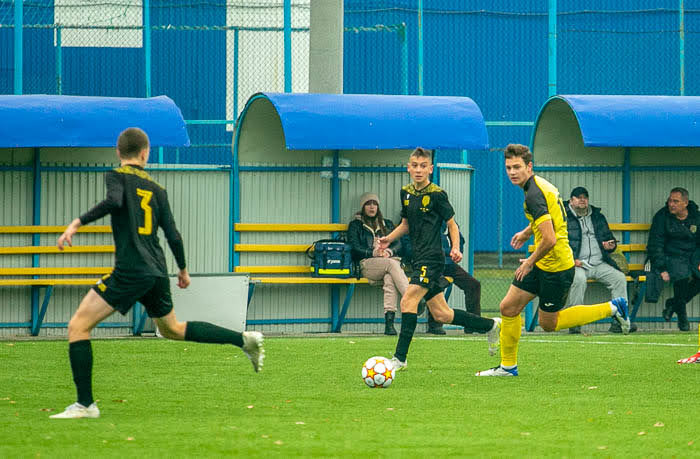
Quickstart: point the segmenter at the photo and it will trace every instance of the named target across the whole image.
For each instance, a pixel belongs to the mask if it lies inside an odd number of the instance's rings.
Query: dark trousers
[[[685,305],[697,295],[700,291],[700,279],[693,276],[689,278],[683,279],[673,282],[674,297],[673,299],[675,308],[678,309],[683,308],[685,311]]]
[[[481,296],[481,283],[459,265],[454,263],[450,263],[445,266],[444,275],[452,277],[454,279],[453,284],[463,291],[465,296],[465,301],[466,311],[481,316],[481,310],[480,300]]]

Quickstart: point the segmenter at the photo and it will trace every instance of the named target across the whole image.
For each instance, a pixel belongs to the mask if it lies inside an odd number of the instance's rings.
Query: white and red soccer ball
[[[368,359],[364,364],[362,368],[362,380],[371,388],[385,388],[391,385],[395,376],[395,371],[391,363],[391,360],[385,357],[377,356]]]

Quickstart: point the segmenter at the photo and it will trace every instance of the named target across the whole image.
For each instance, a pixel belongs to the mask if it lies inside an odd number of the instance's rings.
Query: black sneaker
[[[580,326],[576,326],[568,329],[568,333],[571,334],[581,334],[581,328]],[[619,324],[618,327],[619,329]]]
[[[608,332],[613,333],[622,333],[622,330],[620,324],[616,322],[613,322],[610,327],[608,331]],[[635,332],[639,329],[638,328],[636,324],[632,323],[629,330],[630,333]]]
[[[671,320],[674,313],[674,312],[672,299],[667,299],[665,303],[665,306],[662,312],[662,316],[666,322],[672,321]]]
[[[428,327],[426,333],[436,335],[446,335],[446,331],[444,329],[442,325],[432,327]]]

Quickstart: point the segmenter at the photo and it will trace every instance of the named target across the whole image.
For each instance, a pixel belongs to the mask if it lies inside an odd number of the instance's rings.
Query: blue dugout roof
[[[563,101],[570,107],[578,122],[584,145],[588,147],[695,147],[700,146],[700,97],[676,96],[597,95],[557,95],[546,101],[539,113],[533,132],[534,136],[541,121],[546,120],[549,108]]]
[[[250,98],[241,117],[240,128],[245,121],[245,114],[249,107],[262,99],[268,100],[274,107],[279,117],[284,133],[286,147],[290,150],[357,150],[412,149],[418,146],[429,148],[473,149],[479,150],[488,148],[488,137],[482,113],[474,101],[466,97],[329,94],[274,93],[259,93]]]
[[[139,127],[148,134],[152,146],[188,146],[190,142],[180,110],[170,98],[163,96],[148,98],[123,98],[45,95],[0,95],[0,148],[39,147],[114,147],[120,132],[129,127]]]

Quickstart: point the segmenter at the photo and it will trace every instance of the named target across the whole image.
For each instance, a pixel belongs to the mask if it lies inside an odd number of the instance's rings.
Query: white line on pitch
[[[672,347],[697,347],[697,344],[689,343],[666,343],[644,342],[624,342],[588,341],[566,340],[554,340],[538,339],[524,338],[520,341],[543,343],[560,343],[583,344],[614,345],[637,345]],[[475,341],[486,341],[485,336],[484,338],[468,337],[416,337],[413,339],[426,340],[452,340]]]

